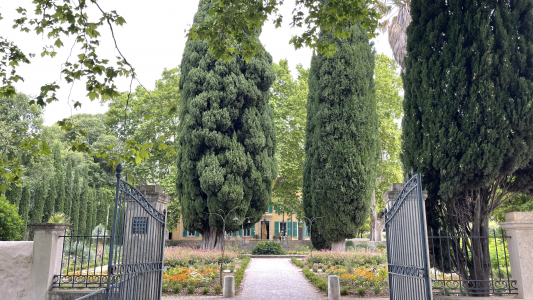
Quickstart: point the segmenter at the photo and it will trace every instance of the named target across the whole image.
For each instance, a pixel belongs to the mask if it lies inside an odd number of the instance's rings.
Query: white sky
[[[186,32],[193,20],[199,0],[107,0],[98,2],[105,11],[115,10],[126,19],[127,24],[122,27],[115,28],[115,35],[120,49],[126,58],[136,69],[140,81],[147,89],[153,89],[155,82],[160,76],[164,68],[170,69],[180,64],[186,41]],[[0,11],[4,19],[0,21],[0,34],[15,42],[25,53],[31,52],[37,54],[30,65],[25,65],[18,70],[25,80],[16,85],[17,91],[32,95],[38,95],[41,86],[47,83],[58,82],[61,88],[58,94],[60,101],[47,105],[44,115],[45,125],[51,125],[57,121],[76,113],[103,113],[108,109],[97,101],[91,102],[88,98],[82,81],[75,82],[69,99],[82,102],[82,108],[72,109],[67,100],[72,85],[60,80],[61,64],[66,61],[73,41],[63,40],[65,47],[59,49],[58,54],[54,59],[40,57],[43,45],[53,43],[45,37],[38,36],[34,33],[22,33],[12,28],[13,20],[19,16],[15,9],[20,6],[32,11],[31,0],[0,0]],[[293,5],[293,1],[287,1],[280,11],[285,19],[282,28],[275,29],[271,21],[266,22],[260,39],[277,63],[281,59],[288,59],[290,68],[294,71],[297,63],[309,68],[312,52],[309,48],[296,50],[288,43],[292,36],[301,32],[301,30],[290,28],[289,24]],[[102,27],[101,32],[102,36],[99,56],[113,62],[118,54],[115,50],[107,27]],[[392,57],[392,53],[385,34],[383,34],[374,40],[376,52]],[[125,91],[129,89],[129,80],[122,78],[116,82],[118,89]],[[89,15],[98,15],[97,11],[89,11]]]

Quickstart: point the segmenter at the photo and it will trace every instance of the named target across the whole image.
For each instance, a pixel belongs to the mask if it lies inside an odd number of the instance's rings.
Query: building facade
[[[300,239],[307,240],[309,239],[308,229],[305,222],[299,223],[296,219],[296,210],[293,214],[281,213],[278,207],[269,206],[268,210],[263,216],[262,220],[258,222],[251,228],[237,231],[230,233],[230,240],[244,238],[249,239],[272,240],[276,239],[281,234],[292,240],[296,240]],[[177,231],[172,232],[169,238],[172,240],[186,240],[193,241],[202,239],[200,232],[190,232],[183,227],[181,218],[177,227]],[[249,221],[247,219],[243,221],[245,224]]]

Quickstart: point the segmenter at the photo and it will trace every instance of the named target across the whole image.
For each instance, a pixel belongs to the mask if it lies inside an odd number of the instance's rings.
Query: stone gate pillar
[[[511,271],[513,280],[517,280],[518,298],[525,300],[533,300],[533,216],[533,212],[512,212],[505,215],[506,219],[506,223],[500,223],[501,227],[506,230],[507,235],[511,237],[508,241],[509,258],[511,266]]]

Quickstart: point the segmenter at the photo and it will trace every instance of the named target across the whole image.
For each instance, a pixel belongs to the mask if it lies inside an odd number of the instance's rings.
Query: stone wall
[[[28,299],[33,247],[33,242],[16,241],[10,242],[4,242],[0,242],[0,299],[8,299],[19,300]]]

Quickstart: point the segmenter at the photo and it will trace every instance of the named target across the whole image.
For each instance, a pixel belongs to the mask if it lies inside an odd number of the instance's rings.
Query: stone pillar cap
[[[533,222],[533,212],[513,212],[509,213],[506,213],[505,216],[506,222],[526,221],[528,221]]]
[[[47,230],[65,230],[69,228],[72,224],[64,223],[31,223],[33,224],[29,224],[32,230],[33,229],[34,231]]]

